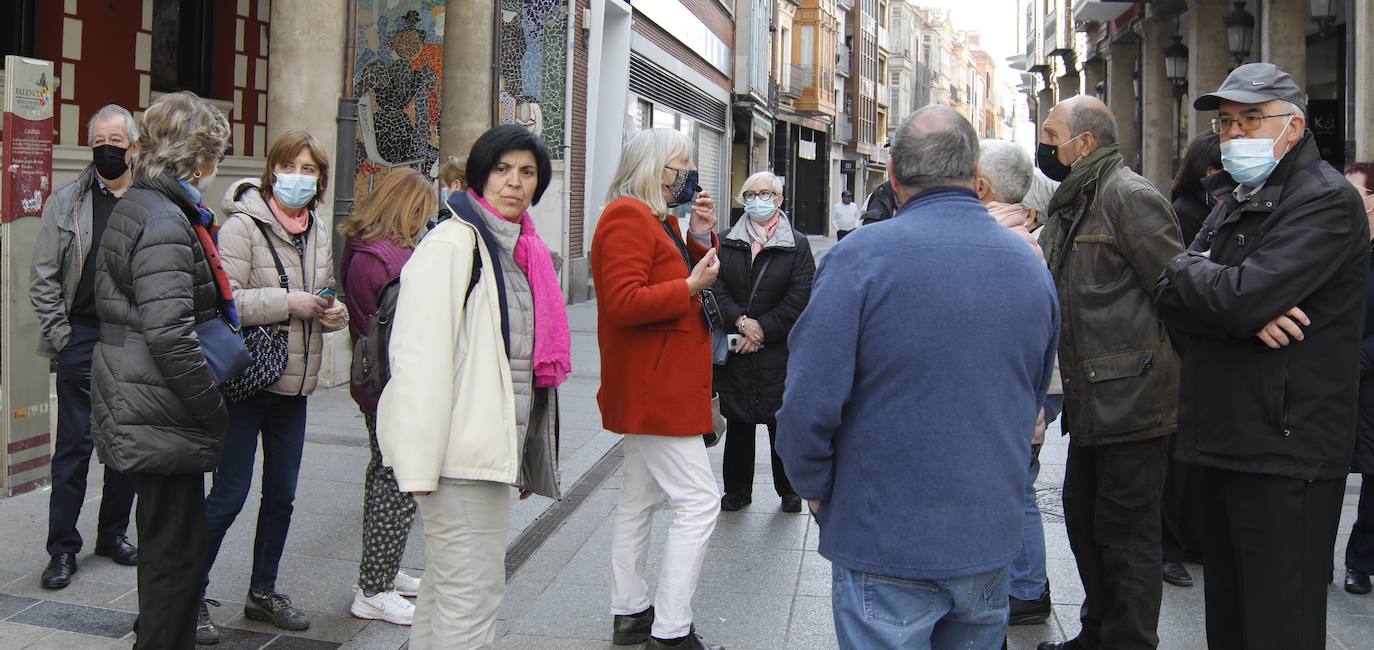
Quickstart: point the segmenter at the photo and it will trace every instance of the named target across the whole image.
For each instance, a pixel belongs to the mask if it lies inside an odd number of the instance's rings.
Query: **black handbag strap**
[[[766,257],[760,268],[752,286],[746,306],[746,311],[752,309],[752,304],[767,268],[773,257],[773,255]]]
[[[682,256],[687,267],[690,273],[695,267],[691,260],[690,255],[684,243],[675,233],[668,223],[666,219],[675,218],[670,214],[661,221],[661,224],[670,238],[673,242]]]
[[[266,226],[258,219],[250,215],[245,215],[257,228],[263,236],[265,242],[278,272],[278,280],[282,289],[289,291],[289,280],[281,260],[272,242]]]

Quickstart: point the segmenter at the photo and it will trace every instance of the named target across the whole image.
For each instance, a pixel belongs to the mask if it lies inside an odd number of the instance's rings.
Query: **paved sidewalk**
[[[595,334],[595,305],[571,307],[575,374],[561,390],[563,483],[568,498],[559,505],[537,497],[513,504],[510,539],[516,546],[511,561],[527,558],[511,576],[498,623],[499,647],[538,649],[610,649],[609,558],[612,518],[620,487],[618,436],[602,431],[595,396],[600,377]],[[404,646],[408,628],[354,619],[347,614],[359,558],[363,471],[369,456],[361,417],[343,389],[330,389],[311,397],[306,449],[292,529],[278,586],[311,615],[313,628],[296,636],[279,636],[274,628],[246,620],[240,614],[248,577],[258,492],[256,484],[246,507],[227,536],[213,575],[209,595],[225,603],[212,614],[226,628],[221,648],[350,648],[391,650]],[[721,513],[694,603],[698,628],[707,639],[735,650],[823,650],[837,647],[831,623],[828,562],[816,554],[817,530],[809,516],[782,514],[771,484],[766,435],[759,433],[753,505],[738,513]],[[47,491],[0,501],[0,648],[129,648],[136,601],[134,570],[84,552],[78,557],[81,569],[70,588],[50,593],[37,585],[45,561]],[[1012,628],[1009,647],[1026,650],[1041,641],[1075,634],[1082,592],[1063,529],[1059,491],[1068,446],[1055,426],[1047,436],[1038,488],[1044,515],[1055,614],[1047,625]],[[1167,586],[1160,629],[1161,648],[1185,650],[1204,647],[1202,586],[1183,589]],[[1331,586],[1328,623],[1330,648],[1368,648],[1374,635],[1374,595],[1358,598]],[[80,530],[91,541],[99,498],[100,466],[94,463]],[[1339,541],[1332,554],[1338,569],[1357,500],[1359,479],[1350,479]],[[425,564],[418,520],[404,556],[403,566],[418,573]],[[652,539],[650,574],[655,575],[671,514],[660,512]],[[833,241],[812,238],[817,250],[827,250]],[[723,448],[710,452],[718,474]],[[1189,565],[1200,583],[1202,567]]]

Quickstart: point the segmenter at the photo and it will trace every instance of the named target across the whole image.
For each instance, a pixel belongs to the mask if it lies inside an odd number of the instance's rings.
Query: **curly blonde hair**
[[[186,90],[161,96],[144,112],[139,138],[141,154],[135,161],[135,173],[138,178],[149,179],[169,173],[179,179],[190,180],[198,174],[198,168],[206,162],[220,163],[229,147],[230,127],[227,118],[213,104]]]

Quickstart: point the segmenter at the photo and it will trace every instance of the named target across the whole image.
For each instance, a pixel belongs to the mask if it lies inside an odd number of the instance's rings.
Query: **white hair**
[[[1033,169],[1028,155],[1023,148],[1009,141],[985,139],[980,142],[979,174],[990,186],[993,200],[1011,204],[1021,203],[1030,188]]]
[[[781,178],[769,171],[764,170],[755,173],[748,177],[744,182],[735,198],[736,201],[741,204],[745,203],[743,195],[745,191],[747,191],[761,181],[766,181],[770,190],[776,195],[781,195],[783,191],[784,186]]]
[[[608,203],[623,197],[633,198],[647,205],[654,214],[661,216],[668,214],[669,209],[663,195],[662,175],[669,162],[678,157],[690,158],[693,151],[691,141],[678,130],[664,128],[656,128],[638,132],[624,147],[616,174],[613,178],[607,199]]]
[[[94,139],[93,131],[97,123],[108,120],[118,118],[123,120],[126,139],[130,145],[138,141],[139,133],[136,121],[131,113],[126,109],[116,104],[108,104],[99,109],[88,122],[88,143]]]
[[[1290,101],[1283,101],[1287,108],[1287,111],[1296,115],[1302,117],[1306,120],[1306,114],[1305,110],[1294,103]]]

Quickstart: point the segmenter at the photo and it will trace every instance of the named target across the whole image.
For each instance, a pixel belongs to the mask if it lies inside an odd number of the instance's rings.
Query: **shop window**
[[[34,30],[37,9],[35,0],[9,0],[0,9],[0,30],[0,55],[15,55],[31,57],[35,55]],[[0,68],[3,68],[3,59],[0,57]]]
[[[212,0],[154,0],[154,11],[152,51],[152,90],[160,92],[191,91],[205,97],[211,96],[212,67],[214,42],[213,23],[214,4]]]

